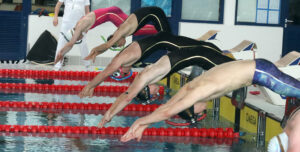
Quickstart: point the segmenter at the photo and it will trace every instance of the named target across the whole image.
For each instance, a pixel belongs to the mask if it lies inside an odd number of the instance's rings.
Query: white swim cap
[[[268,148],[268,152],[286,152],[288,147],[288,137],[286,133],[284,132],[280,134],[279,135],[272,138],[269,142]],[[284,151],[281,150],[283,148]],[[282,148],[281,147],[280,145],[282,145]]]
[[[61,33],[66,40],[67,41],[69,42],[72,38],[75,31],[74,32],[74,28],[71,29],[64,33],[62,31]],[[83,41],[82,40],[78,40],[78,42],[77,40],[75,44],[79,44]]]

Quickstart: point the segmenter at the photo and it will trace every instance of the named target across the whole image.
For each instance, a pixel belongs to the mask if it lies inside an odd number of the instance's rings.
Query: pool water
[[[162,151],[166,152],[173,151],[197,151],[213,152],[234,151],[238,152],[243,151],[265,151],[265,147],[259,148],[256,147],[255,136],[250,134],[239,138],[231,139],[219,139],[192,137],[174,137],[144,136],[141,142],[133,141],[125,143],[120,142],[120,135],[103,135],[81,134],[67,134],[43,133],[10,133],[0,132],[0,151],[52,151],[94,151],[125,152],[144,151],[142,152]],[[102,117],[102,115],[105,111],[99,111],[91,114],[86,111],[54,111],[56,112],[43,110],[29,111],[20,109],[2,108],[0,111],[0,124],[19,125],[35,125],[58,126],[97,126]],[[80,99],[77,95],[67,94],[16,93],[0,92],[0,101],[26,101],[49,102],[66,102],[89,103],[112,103],[117,98],[106,96],[95,96],[91,98]],[[117,127],[128,127],[140,116],[148,114],[146,113],[122,112],[113,118],[111,122],[106,125],[106,127],[110,126]],[[43,80],[23,79],[7,79],[1,78],[0,83],[33,83],[62,84],[77,84],[86,85],[86,81]],[[214,121],[210,110],[208,110],[208,116],[203,121],[199,122],[198,127],[214,128],[219,127],[223,128],[228,127],[233,127],[233,124],[221,118],[219,121]],[[153,124],[151,127],[175,127],[162,122]],[[162,103],[167,101],[171,97],[165,96],[163,99],[153,103]],[[127,84],[107,83],[101,85],[129,85]],[[139,103],[139,101],[133,101],[133,103]]]

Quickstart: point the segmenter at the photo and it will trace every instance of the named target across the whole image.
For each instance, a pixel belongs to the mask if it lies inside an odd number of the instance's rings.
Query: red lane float
[[[239,138],[209,138],[193,137],[189,137],[163,136],[144,136],[142,139],[143,141],[160,142],[176,143],[193,144],[199,144],[205,146],[221,145],[223,144],[231,146],[231,145],[240,143],[239,142]],[[115,135],[95,134],[69,134],[49,133],[38,133],[18,132],[0,132],[1,137],[2,136],[23,136],[38,137],[55,138],[59,138],[61,137],[66,138],[95,139],[107,139],[112,140],[121,139],[119,138],[123,135]]]
[[[16,83],[0,83],[0,90],[6,91],[9,92],[22,92],[26,91],[27,92],[42,93],[46,93],[65,94],[67,93],[72,94],[77,94],[85,87],[82,85],[59,85],[39,84],[34,84]],[[105,86],[98,86],[94,89],[94,93],[112,92],[116,93],[120,93],[125,92],[128,88],[128,86],[107,86],[103,85]],[[159,89],[160,97],[161,98],[163,98],[164,94],[164,87],[162,86],[161,85]]]
[[[103,104],[95,103],[73,103],[53,102],[32,102],[14,101],[0,101],[0,107],[5,108],[14,108],[41,109],[45,109],[43,110],[50,109],[59,109],[64,110],[62,109],[79,110],[107,110],[112,106],[111,102],[110,104],[102,103]],[[129,104],[122,110],[127,111],[144,111],[149,112],[153,111],[161,105],[155,104],[148,105],[136,104]]]
[[[47,91],[31,90],[18,90],[4,89],[0,89],[0,92],[3,93],[9,94],[12,93],[35,93],[42,94],[65,95],[78,95],[80,91],[51,91],[45,92]],[[93,95],[94,96],[100,97],[98,96],[105,97],[117,97],[121,95],[123,93],[121,92],[94,92]]]
[[[97,71],[67,71],[39,70],[31,70],[13,69],[0,69],[0,77],[5,78],[22,78],[41,79],[50,79],[69,80],[81,80],[88,81],[92,79],[98,74],[101,72]],[[104,81],[109,82],[132,82],[135,77],[138,73],[139,72],[133,72],[132,76],[129,78],[125,80],[119,81],[109,78],[108,78]]]
[[[41,112],[50,114],[63,114],[61,113],[68,114],[88,114],[99,115],[103,115],[105,114],[107,110],[83,110],[65,109],[43,109],[25,108],[8,108],[0,107],[0,111],[7,112],[7,111],[22,112],[30,112],[28,111]],[[117,116],[130,117],[142,117],[147,115],[151,113],[151,111],[147,112],[148,111],[122,111],[118,113]]]
[[[15,125],[0,125],[0,132],[11,132],[16,133],[20,132],[31,133],[48,133],[71,134],[93,134],[114,135],[122,135],[128,131],[129,127],[107,127],[99,128],[94,126],[88,127],[90,126],[45,126]],[[144,136],[167,136],[188,137],[221,138],[239,138],[239,132],[234,132],[232,128],[224,128],[226,129],[220,128],[147,128],[143,133]]]

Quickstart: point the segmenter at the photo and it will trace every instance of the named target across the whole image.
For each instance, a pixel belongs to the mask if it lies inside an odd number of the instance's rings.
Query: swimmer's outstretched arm
[[[105,43],[102,44],[94,48],[93,47],[93,51],[101,52],[100,53],[100,54],[104,52],[117,43],[121,38],[124,38],[129,35],[128,34],[130,30],[130,26],[128,26],[128,25],[124,23],[120,25],[120,27],[116,30],[118,31],[115,31],[111,39]]]
[[[131,44],[126,48],[114,57],[110,64],[100,73],[91,81],[87,84],[79,94],[79,98],[80,96],[81,98],[87,96],[91,97],[93,94],[94,88],[101,83],[109,76],[119,69],[121,66],[125,67],[129,67],[139,59],[141,55],[141,50],[140,52],[137,48],[137,44],[134,42]]]
[[[82,98],[87,96],[92,97],[94,90],[94,88],[104,81],[104,80],[114,72],[118,70],[118,68],[120,68],[122,64],[122,62],[119,62],[115,60],[115,57],[110,64],[100,73],[92,80],[87,84],[79,94],[79,97]]]
[[[86,25],[85,23],[81,24],[82,23],[78,24],[77,22],[77,25],[76,25],[74,33],[70,41],[67,43],[65,45],[58,53],[56,57],[55,61],[54,65],[55,64],[60,61],[63,60],[64,55],[71,50],[74,45],[80,36],[82,32]]]
[[[199,95],[200,94],[198,89],[192,90],[188,90],[187,92],[188,87],[186,87],[181,89],[178,93],[182,93],[182,91],[185,91],[184,95],[180,100],[176,102],[171,100],[175,100],[172,97],[166,104],[162,105],[152,113],[135,121],[134,123],[125,134],[121,137],[121,141],[124,142],[137,138],[138,142],[141,139],[143,131],[152,123],[161,121],[165,120],[190,107],[198,101]]]
[[[91,61],[95,62],[96,56],[97,56],[107,51],[108,49],[107,50],[105,45],[101,45],[99,46],[98,46],[92,49],[88,56],[85,57],[84,60],[93,60]]]
[[[71,41],[67,43],[66,43],[64,47],[58,52],[56,57],[54,63],[55,64],[62,61],[64,57],[64,56],[68,51],[72,49],[72,48],[75,43],[76,42],[71,42]]]
[[[234,84],[232,87],[230,81],[224,82],[223,75],[217,74],[222,70],[224,66],[220,66],[220,67],[214,70],[210,70],[204,73],[203,75],[199,76],[192,81],[188,83],[182,88],[178,91],[177,95],[171,98],[166,104],[161,106],[151,114],[145,117],[138,119],[131,127],[128,131],[121,139],[121,141],[125,142],[130,140],[136,138],[140,140],[143,132],[145,128],[152,123],[161,121],[165,120],[189,107],[193,105],[197,102],[204,102],[208,100],[216,98],[230,91],[240,87],[240,83]],[[245,83],[242,80],[241,84]]]
[[[118,113],[131,102],[132,99],[137,96],[137,95],[146,85],[155,83],[165,76],[170,70],[170,64],[169,60],[167,56],[164,56],[158,61],[154,64],[146,67],[134,80],[126,92],[121,94],[112,105],[110,108],[105,114],[98,126],[102,127],[108,122]]]

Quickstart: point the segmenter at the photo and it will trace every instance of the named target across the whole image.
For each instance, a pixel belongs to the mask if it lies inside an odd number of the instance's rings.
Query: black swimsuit
[[[165,14],[161,8],[157,7],[144,7],[139,9],[132,13],[136,15],[138,23],[138,26],[135,32],[134,33],[144,26],[146,24],[150,22],[151,21],[155,27],[158,32],[162,31],[171,32],[171,29],[169,23]]]
[[[142,53],[141,57],[137,63],[138,63],[146,58],[150,55],[159,50],[167,50],[171,52],[179,50],[184,50],[187,48],[191,48],[201,46],[205,46],[203,45],[210,47],[215,48],[215,51],[219,52],[221,55],[222,51],[213,44],[208,42],[202,41],[200,41],[186,37],[182,36],[176,36],[168,32],[160,32],[156,34],[136,41],[139,45],[141,49]]]
[[[171,66],[171,70],[169,72],[166,77],[173,73],[178,71],[181,69],[191,65],[197,65],[201,67],[206,70],[210,69],[216,65],[231,61],[233,61],[233,59],[224,55],[222,55],[222,51],[212,43],[197,40],[182,36],[175,36],[168,32],[159,32],[158,34],[150,36],[146,38],[138,40],[137,41],[141,49],[142,54],[140,59],[136,63],[138,63],[153,53],[158,50],[164,49],[169,51],[168,58],[169,56]],[[187,111],[181,112],[181,116],[185,114],[184,119],[189,119],[188,117],[194,118],[195,115],[188,110]],[[188,109],[193,109],[193,105],[192,107]]]
[[[166,77],[172,74],[173,73],[178,71],[186,67],[193,65],[197,65],[201,67],[205,70],[208,70],[212,68],[217,65],[235,60],[231,58],[220,53],[218,48],[213,46],[204,44],[205,45],[197,46],[199,47],[181,49],[176,51],[174,51],[166,55],[169,57],[169,58],[171,66],[171,70],[170,71],[166,76]]]

